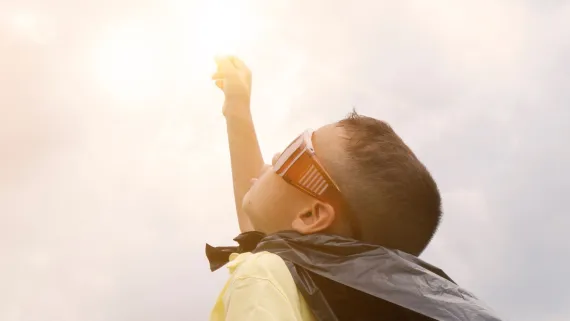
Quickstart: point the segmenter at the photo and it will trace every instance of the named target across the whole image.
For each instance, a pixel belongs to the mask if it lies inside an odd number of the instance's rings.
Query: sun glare
[[[130,100],[137,99],[146,99],[158,94],[160,82],[157,77],[158,67],[156,63],[156,59],[164,59],[158,51],[158,46],[152,44],[152,33],[144,28],[142,23],[130,23],[117,28],[110,28],[104,37],[104,41],[96,47],[95,56],[95,69],[97,78],[104,87],[117,97]]]
[[[197,37],[198,46],[203,52],[209,55],[237,54],[240,50],[240,44],[244,44],[248,39],[247,35],[244,31],[248,26],[248,21],[250,17],[245,14],[246,8],[240,5],[245,2],[226,0],[207,1],[207,3],[202,9],[198,20]],[[251,33],[252,29],[247,31]]]
[[[43,16],[41,20],[37,15],[30,13],[19,13],[12,16],[11,21],[12,28],[17,34],[26,39],[34,42],[38,44],[46,44],[55,37],[55,32],[53,24]]]
[[[254,14],[251,5],[247,5],[249,1],[221,0],[202,1],[202,5],[191,9],[181,10],[180,14],[185,16],[187,22],[182,26],[181,35],[185,40],[185,47],[186,57],[192,64],[192,72],[201,77],[206,77],[215,71],[214,57],[220,55],[236,55],[242,57],[247,56],[249,51],[253,50],[254,44],[258,36],[261,21]]]
[[[175,79],[199,78],[208,81],[209,75],[215,71],[215,65],[213,59],[216,55],[236,54],[242,56],[252,48],[257,35],[256,19],[247,5],[248,1],[222,0],[207,0],[198,5],[190,5],[185,1],[180,1],[172,16],[171,29],[158,32],[144,22],[136,23],[126,23],[119,27],[109,29],[95,50],[95,68],[97,77],[104,87],[118,97],[133,100],[145,99],[160,94],[160,81],[156,74],[160,72],[160,62],[166,59],[178,66],[176,74],[166,75]],[[158,41],[162,38],[160,32],[166,32],[170,38],[178,42],[177,46],[162,46]],[[176,48],[181,52],[167,52]]]
[[[37,26],[37,18],[33,15],[29,13],[21,13],[13,16],[12,22],[13,26],[19,30],[24,31],[28,31],[35,29]]]

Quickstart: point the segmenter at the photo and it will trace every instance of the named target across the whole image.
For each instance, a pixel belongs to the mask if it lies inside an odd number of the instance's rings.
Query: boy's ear
[[[297,215],[292,223],[292,229],[302,234],[311,234],[321,232],[330,228],[334,224],[336,214],[334,208],[329,204],[318,201],[316,201],[311,207],[306,209],[298,214]]]

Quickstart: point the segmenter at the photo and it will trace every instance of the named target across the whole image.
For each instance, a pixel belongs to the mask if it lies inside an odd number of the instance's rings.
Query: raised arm
[[[231,57],[220,57],[216,59],[218,71],[211,77],[216,81],[216,85],[223,90],[225,97],[223,112],[226,120],[231,162],[235,203],[240,230],[244,232],[253,230],[250,221],[242,210],[242,201],[244,196],[250,188],[250,180],[258,175],[262,169],[264,164],[254,126],[250,108],[251,86],[251,71],[239,58]]]

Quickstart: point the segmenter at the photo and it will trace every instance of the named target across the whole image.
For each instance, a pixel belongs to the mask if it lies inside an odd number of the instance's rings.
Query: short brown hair
[[[409,148],[387,123],[370,117],[360,115],[353,111],[349,116],[338,122],[338,126],[343,127],[348,138],[344,148],[348,156],[346,160],[333,166],[333,174],[348,203],[350,212],[358,217],[362,230],[362,241],[400,250],[418,256],[429,243],[436,231],[442,215],[441,208],[441,198],[436,184],[429,172]]]

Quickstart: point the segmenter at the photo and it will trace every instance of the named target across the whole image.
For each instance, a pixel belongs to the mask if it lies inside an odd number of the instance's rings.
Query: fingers
[[[217,65],[217,70],[211,77],[212,80],[214,80],[217,87],[223,90],[224,88],[224,79],[230,74],[236,70],[235,66],[233,64],[228,57],[218,56],[214,58]]]
[[[217,73],[212,74],[211,79],[214,80],[220,80],[224,79],[224,73],[220,72],[215,72]]]
[[[217,71],[210,78],[215,81],[216,86],[223,90],[224,88],[224,80],[227,80],[227,77],[234,77],[241,73],[245,72],[249,75],[249,70],[245,64],[242,60],[234,56],[216,56],[214,59],[217,65]]]
[[[239,58],[237,57],[232,57],[232,62],[236,68],[241,69],[241,70],[248,69],[247,65]]]
[[[223,72],[227,72],[233,69],[235,69],[235,67],[230,58],[232,57],[228,56],[216,56],[214,59],[217,65],[218,73]]]
[[[248,68],[244,62],[242,60],[235,56],[216,56],[214,59],[216,63],[218,66],[218,70],[221,71],[225,71],[233,69],[243,70],[247,70]]]

